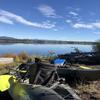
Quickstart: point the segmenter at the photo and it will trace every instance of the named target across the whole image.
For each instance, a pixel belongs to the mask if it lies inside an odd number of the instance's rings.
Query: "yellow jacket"
[[[11,84],[10,82],[10,78],[13,78],[14,82],[16,81],[14,76],[8,75],[0,75],[0,90],[1,92],[5,91],[9,89]]]

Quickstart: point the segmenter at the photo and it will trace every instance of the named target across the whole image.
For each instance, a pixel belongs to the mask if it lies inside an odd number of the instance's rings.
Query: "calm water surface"
[[[69,53],[74,51],[74,48],[72,47],[76,47],[80,49],[81,51],[86,52],[91,51],[92,50],[92,46],[90,45],[75,45],[65,44],[67,45],[63,44],[65,45],[61,44],[55,44],[57,45],[52,44],[54,45],[50,44],[0,44],[0,54],[11,53],[13,53],[17,54],[24,51],[25,52],[26,52],[31,55],[34,55],[32,54],[37,55],[48,55],[49,53],[49,51],[53,51],[57,53],[55,54],[60,54]]]

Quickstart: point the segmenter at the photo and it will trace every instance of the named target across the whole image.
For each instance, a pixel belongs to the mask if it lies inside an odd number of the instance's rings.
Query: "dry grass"
[[[100,100],[100,81],[93,81],[95,82],[91,82],[88,84],[82,84],[78,85],[74,88],[76,92],[80,97],[82,100]],[[18,66],[19,64],[27,61],[31,61],[35,59],[33,58],[37,58],[36,57],[41,59],[44,60],[48,60],[46,61],[52,60],[52,57],[47,57],[34,55],[30,56],[26,53],[24,52],[21,53],[17,55],[13,54],[6,54],[2,57],[10,57],[14,58],[14,62],[9,64],[4,64],[0,63],[0,74],[8,72],[8,69],[12,67]]]
[[[0,70],[2,68],[6,68],[13,67],[18,65],[18,63],[14,62],[12,63],[7,64],[1,63],[0,64]]]
[[[75,89],[76,93],[80,96],[81,99],[82,97],[82,100],[100,100],[100,81],[95,81],[93,82],[88,83],[90,84],[77,85],[77,87]]]
[[[47,57],[34,55],[30,56],[25,52],[22,52],[17,55],[15,54],[8,54],[0,55],[0,57],[13,58],[14,58],[14,62],[12,63],[7,64],[1,63],[0,64],[0,73],[4,73],[8,71],[9,69],[10,68],[15,67],[22,63],[34,61],[35,58],[39,58],[43,60],[44,59],[45,60],[46,59],[47,61]]]
[[[21,63],[12,62],[14,63],[4,64],[0,63],[0,75],[3,74],[7,73],[8,71],[9,73],[9,69],[15,67],[19,65]]]

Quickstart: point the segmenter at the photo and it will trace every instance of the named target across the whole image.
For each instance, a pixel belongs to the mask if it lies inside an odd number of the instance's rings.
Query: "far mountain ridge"
[[[73,41],[75,40],[71,41],[65,40],[67,41],[63,40],[54,40],[40,39],[20,39],[6,36],[0,36],[0,43],[22,43],[35,44],[84,44],[82,45],[87,44],[88,45],[100,43],[100,42],[86,41]]]
[[[13,37],[4,36],[0,36],[0,39],[17,39]]]

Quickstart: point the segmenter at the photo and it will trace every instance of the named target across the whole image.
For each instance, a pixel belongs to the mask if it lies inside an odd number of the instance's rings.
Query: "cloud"
[[[68,12],[67,17],[66,15],[67,19],[69,19],[70,21],[70,19],[75,22],[79,22],[82,21],[82,18],[77,12],[73,11],[69,11],[71,12]]]
[[[44,28],[49,29],[55,27],[55,23],[51,23],[50,21],[43,22],[41,23],[33,22],[29,21],[22,17],[13,13],[3,10],[0,10],[0,22],[6,23],[9,24],[14,24],[14,22],[16,22],[29,26],[40,28]]]
[[[75,11],[80,11],[82,9],[80,8],[75,8],[74,7]]]
[[[3,16],[0,16],[0,22],[8,24],[13,24],[13,20],[12,22],[10,19]]]
[[[40,5],[37,9],[46,17],[57,18],[61,18],[61,16],[57,15],[55,9],[54,10],[51,6],[45,5]]]
[[[100,32],[95,32],[92,34],[100,35]]]
[[[74,11],[78,11],[77,12],[81,10],[81,8],[77,7],[67,6],[66,9]]]
[[[59,30],[55,28],[56,29],[52,29],[56,32],[60,31]]]
[[[74,25],[73,23],[73,27],[78,29],[79,28],[92,29],[94,28],[93,25],[89,24],[78,23],[75,23]]]
[[[72,25],[73,27],[78,29],[79,28],[94,29],[100,29],[100,22],[96,22],[94,23],[76,23]]]
[[[94,22],[96,23],[92,23],[94,27],[99,28],[100,28],[100,22]]]
[[[72,22],[73,21],[69,19],[65,21],[68,23],[71,24]]]
[[[78,13],[71,11],[70,10],[69,14],[74,16],[78,16]]]
[[[66,14],[67,19],[70,19],[75,22],[79,22],[82,21],[82,16],[80,15],[81,9],[82,8],[69,6],[67,8],[66,6],[67,16]]]
[[[79,21],[80,22],[75,22],[69,19],[69,20],[64,21],[72,27],[78,29],[100,29],[100,21],[96,22],[98,21],[95,22],[87,23]]]

